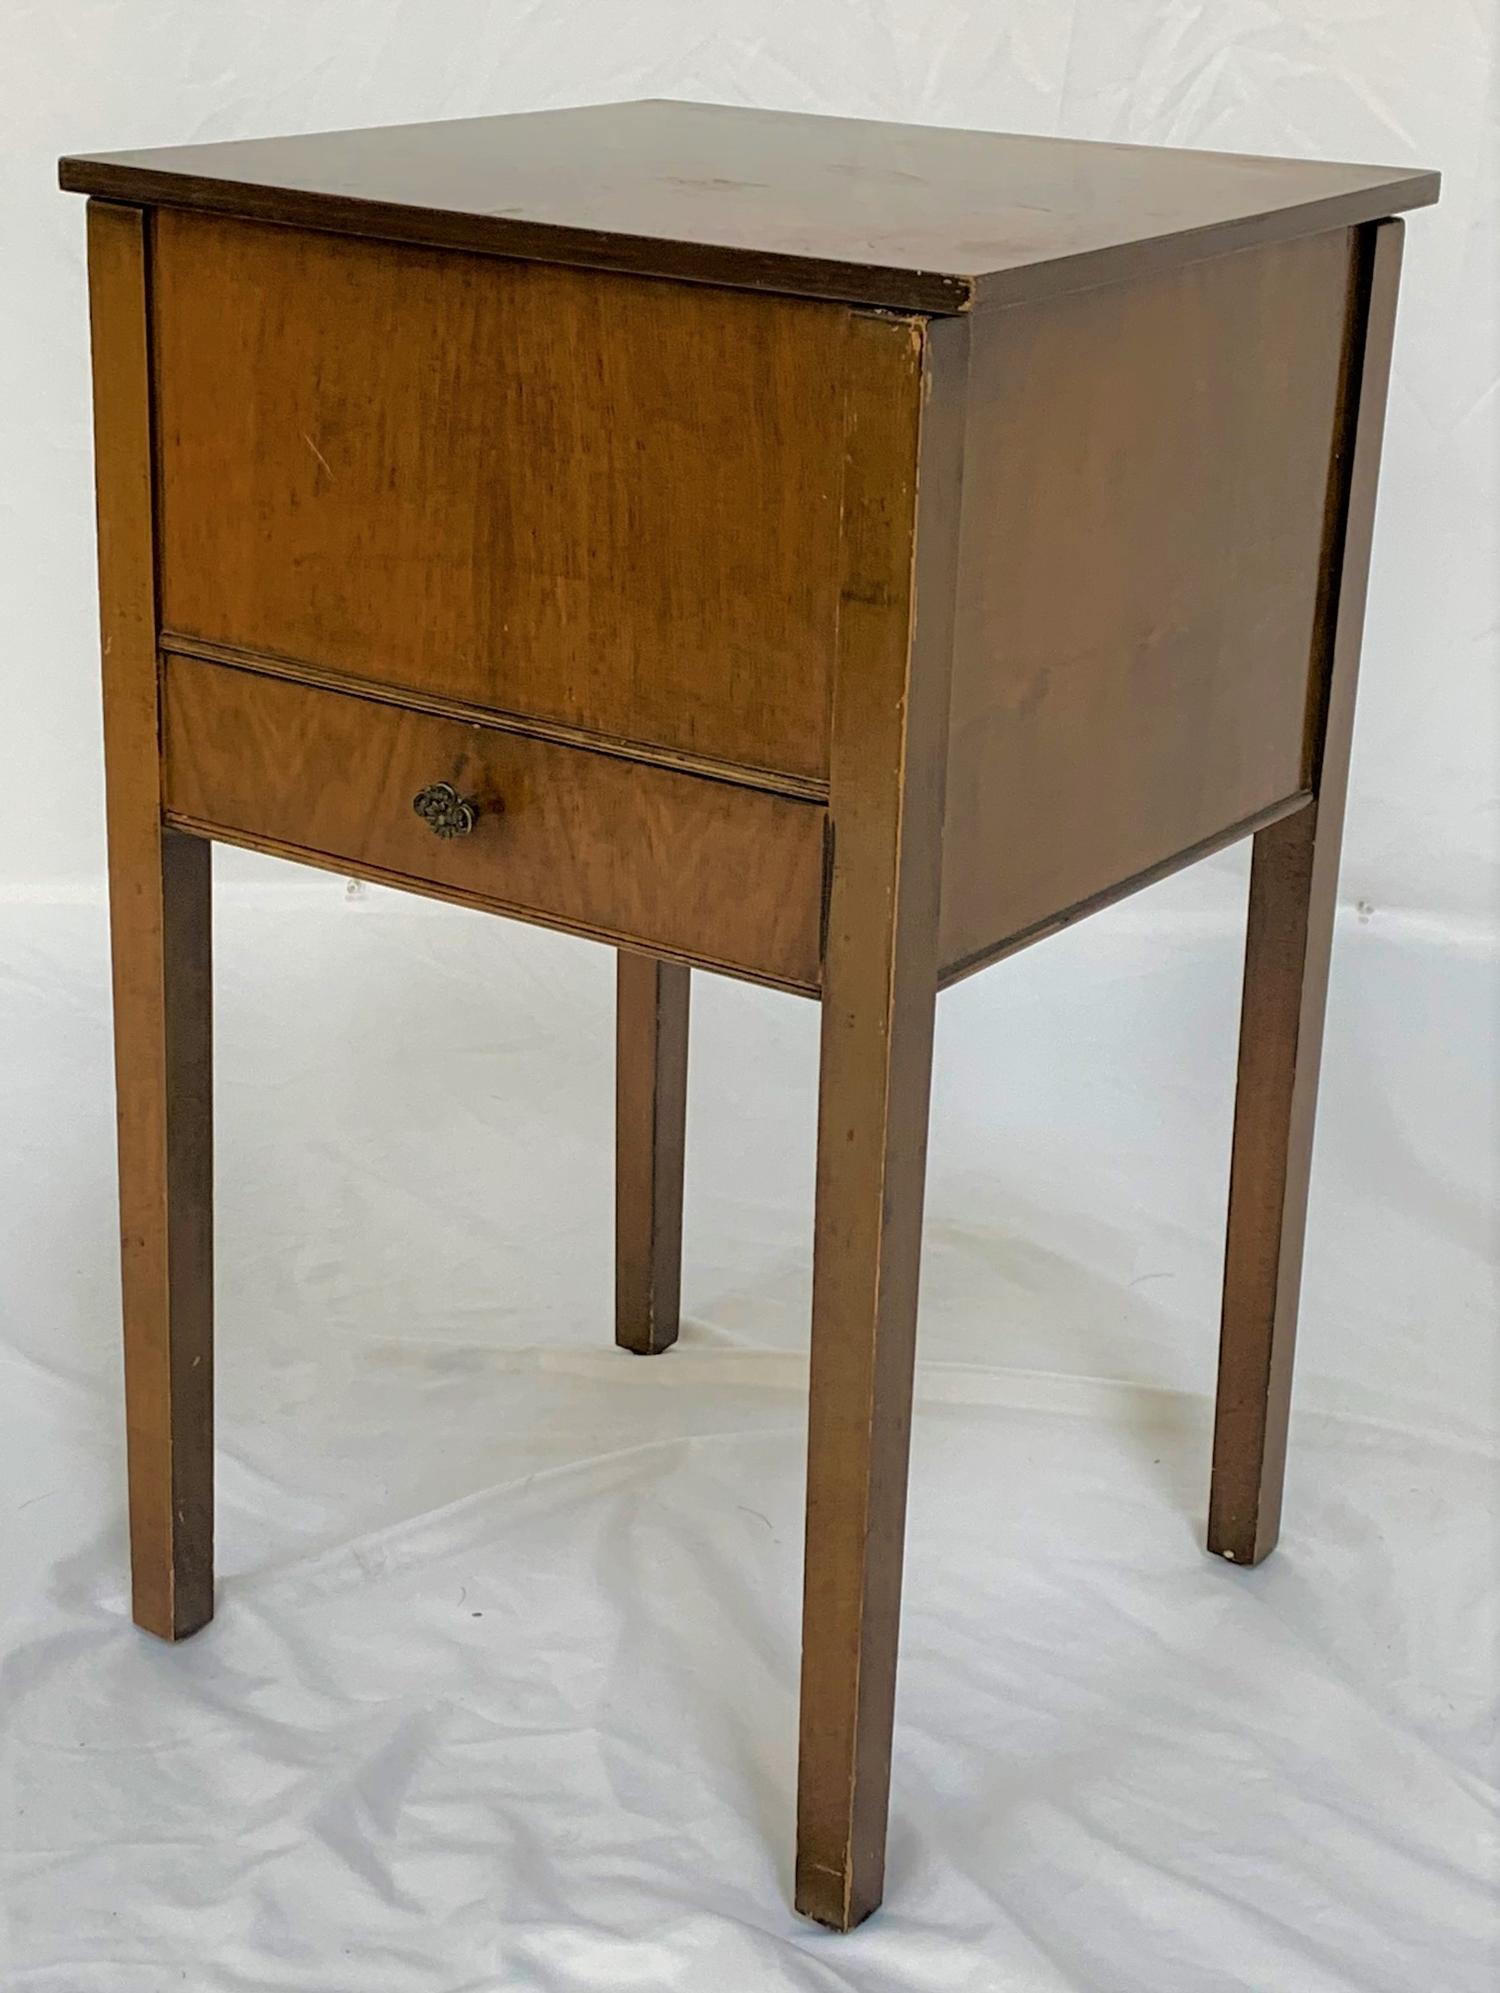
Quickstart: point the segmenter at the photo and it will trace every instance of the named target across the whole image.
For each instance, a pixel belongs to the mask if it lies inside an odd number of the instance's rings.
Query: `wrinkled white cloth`
[[[0,1513],[0,1983],[7,1993],[421,1993],[652,1988],[1158,1993],[1494,1993],[1497,1939],[1497,1378],[1494,1251],[1493,956],[1351,916],[1339,937],[1319,1138],[1285,1536],[1265,1567],[1237,1573],[1201,1551],[1241,940],[1214,872],[1202,908],[1148,894],[951,992],[940,1013],[887,1906],[853,1936],[823,1934],[790,1911],[816,1008],[709,977],[695,977],[684,1337],[659,1360],[610,1347],[612,960],[608,951],[509,924],[238,860],[217,912],[220,1607],[212,1627],[174,1651],[127,1619],[105,927],[97,905],[0,905]]]

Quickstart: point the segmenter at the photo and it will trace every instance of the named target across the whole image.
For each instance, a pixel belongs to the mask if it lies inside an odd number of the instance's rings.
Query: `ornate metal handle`
[[[447,839],[468,834],[473,829],[478,813],[478,805],[460,796],[451,784],[445,782],[427,786],[413,798],[412,808],[440,838]]]

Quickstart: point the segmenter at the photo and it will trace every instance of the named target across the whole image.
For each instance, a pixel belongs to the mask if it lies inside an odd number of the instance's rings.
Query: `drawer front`
[[[638,944],[809,992],[818,986],[825,811],[820,805],[240,669],[173,655],[165,663],[164,794],[167,815],[230,836],[467,899],[602,938]],[[442,838],[412,807],[419,791],[447,783],[477,811],[468,833]]]
[[[830,671],[839,607],[846,367],[889,366],[891,399],[910,391],[909,342],[894,321],[889,342],[851,341],[846,307],[362,241],[164,210],[155,215],[152,271],[162,617],[165,631],[642,744],[818,781],[827,775]]]

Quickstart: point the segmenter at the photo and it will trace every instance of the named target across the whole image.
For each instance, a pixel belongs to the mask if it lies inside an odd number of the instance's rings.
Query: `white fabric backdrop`
[[[478,5],[10,0],[0,18],[0,1983],[9,1991],[758,1987],[1479,1992],[1497,1979],[1500,1362],[1496,1361],[1496,53],[1493,7],[1393,0]],[[222,853],[219,941],[222,1603],[214,1629],[175,1653],[136,1636],[125,1615],[104,919],[80,205],[51,191],[62,152],[667,93],[794,108],[1440,166],[1445,202],[1410,226],[1318,1150],[1286,1537],[1261,1571],[1233,1573],[1200,1547],[1243,895],[1243,854],[1230,854],[965,986],[941,1015],[888,1908],[858,1935],[825,1937],[788,1912],[816,1012],[811,1006],[701,977],[696,984],[684,1344],[654,1364],[608,1348],[610,960],[603,950]]]
[[[1500,9],[1487,0],[1097,0],[701,0],[534,0],[500,6],[456,0],[6,0],[0,11],[0,85],[6,89],[0,193],[0,375],[9,389],[0,535],[7,575],[6,729],[0,739],[0,880],[94,880],[101,862],[93,602],[81,203],[53,192],[58,153],[460,115],[652,94],[1075,136],[1436,166],[1444,173],[1443,204],[1410,222],[1344,884],[1382,916],[1500,920],[1495,639],[1500,613],[1496,391],[1500,372],[1500,199],[1496,154]],[[57,808],[59,770],[75,806]]]

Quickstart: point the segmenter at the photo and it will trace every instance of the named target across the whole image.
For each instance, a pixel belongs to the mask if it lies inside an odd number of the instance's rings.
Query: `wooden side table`
[[[210,840],[220,839],[610,941],[618,955],[618,1341],[659,1352],[676,1337],[689,967],[712,968],[822,1000],[797,1881],[799,1908],[844,1929],[878,1904],[883,1871],[933,1016],[940,988],[1234,838],[1255,836],[1208,1547],[1250,1565],[1275,1543],[1325,984],[1402,224],[1389,216],[1437,197],[1434,174],[927,130],[662,102],[65,160],[61,184],[94,197],[89,209],[134,1613],[171,1640],[212,1615]]]

